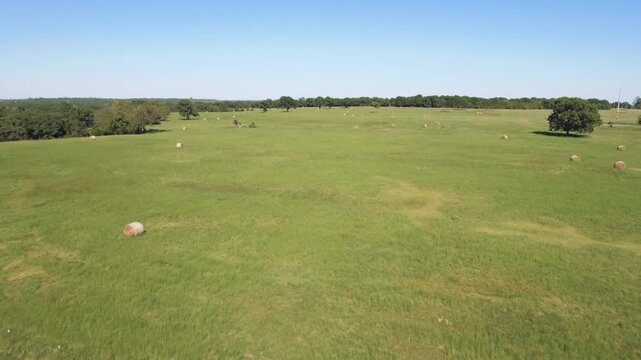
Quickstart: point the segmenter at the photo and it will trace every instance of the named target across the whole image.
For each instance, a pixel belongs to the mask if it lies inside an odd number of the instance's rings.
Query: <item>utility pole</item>
[[[620,111],[620,103],[621,91],[621,87],[620,89],[618,98],[617,107],[617,113],[621,112]]]

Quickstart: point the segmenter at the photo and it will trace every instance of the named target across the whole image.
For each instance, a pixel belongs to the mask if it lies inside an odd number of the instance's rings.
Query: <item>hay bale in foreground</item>
[[[127,237],[133,237],[141,235],[144,233],[144,227],[141,223],[137,222],[133,222],[129,224],[128,224],[124,227],[123,234]]]
[[[617,147],[617,151],[625,151],[626,149],[627,148],[623,145],[618,145]]]
[[[625,167],[625,163],[622,161],[617,161],[616,163],[615,161],[614,168],[617,169],[624,169]]]
[[[508,139],[508,136],[507,135],[503,135],[502,134],[501,139],[506,140]]]
[[[579,162],[583,159],[578,155],[575,154],[570,156],[570,161],[573,162]]]
[[[179,142],[179,143],[176,144],[176,148],[179,149],[181,149],[183,145],[183,144]]]

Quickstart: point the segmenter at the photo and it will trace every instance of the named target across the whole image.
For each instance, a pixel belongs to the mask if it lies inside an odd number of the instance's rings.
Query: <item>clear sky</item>
[[[180,1],[0,0],[0,98],[51,97],[180,97],[234,99],[276,98],[282,95],[297,97],[334,96],[461,95],[489,97],[546,97],[573,96],[602,98],[615,101],[622,87],[622,101],[630,101],[641,92],[641,0],[599,1],[587,0],[489,1],[267,1]]]

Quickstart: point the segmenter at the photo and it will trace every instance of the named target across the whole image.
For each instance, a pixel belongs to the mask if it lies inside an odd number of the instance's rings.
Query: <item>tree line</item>
[[[276,108],[288,109],[300,107],[317,107],[322,108],[364,106],[399,107],[453,108],[488,109],[552,109],[555,98],[506,98],[500,97],[488,98],[461,96],[436,95],[424,96],[419,94],[414,96],[399,96],[391,98],[377,97],[350,97],[340,98],[319,96],[315,97],[295,99],[289,96],[283,96],[278,99],[250,100],[231,100],[189,99],[196,112],[221,112],[262,110]],[[46,108],[61,102],[67,102],[80,107],[96,110],[120,100],[114,99],[88,98],[66,98],[58,99],[34,98],[19,100],[0,100],[0,106],[24,106]],[[130,101],[145,101],[164,105],[172,112],[179,112],[181,107],[180,102],[186,99],[169,98],[167,99],[134,99]],[[617,102],[610,102],[606,100],[592,98],[586,100],[599,109],[603,110],[617,107]],[[641,100],[638,96],[632,104],[625,102],[620,102],[620,107],[624,109],[641,108]]]
[[[405,107],[479,109],[553,109],[555,98],[523,98],[511,99],[499,97],[489,98],[462,96],[450,96],[440,95],[424,96],[419,94],[414,96],[399,96],[392,98],[373,97],[337,98],[328,97],[300,98],[296,100],[286,96],[276,100],[267,99],[260,102],[259,107],[263,109],[275,108],[316,107],[321,108],[362,106],[385,107]],[[616,103],[610,103],[610,101],[592,98],[586,100],[599,109],[604,110],[616,107]],[[621,103],[622,108],[632,108],[629,103]]]
[[[329,108],[358,106],[395,107],[511,109],[553,109],[556,99],[538,98],[521,98],[517,99],[458,96],[417,96],[388,98],[374,97],[342,98],[323,97],[295,99],[289,96],[283,96],[276,100],[268,99],[258,101],[248,100],[231,100],[227,101],[182,99],[145,99],[125,100],[90,98],[0,100],[0,141],[35,139],[43,139],[97,135],[141,134],[147,131],[146,125],[158,124],[166,119],[170,112],[177,112],[187,119],[197,116],[199,111],[207,112],[268,110],[274,108],[279,108],[288,111],[292,108],[305,107]],[[617,106],[617,103],[611,103],[606,100],[587,99],[586,102],[597,109],[609,109]],[[637,97],[632,105],[626,102],[620,104],[620,108],[632,108],[641,109],[641,98]]]
[[[57,102],[45,101],[40,101],[33,103],[24,102],[14,103],[0,103],[0,141],[31,140],[100,135],[140,134],[147,131],[146,126],[152,124],[157,124],[165,120],[169,114],[169,108],[162,104],[146,101],[138,100],[134,101],[115,101],[96,109],[90,105],[78,105],[68,101]]]

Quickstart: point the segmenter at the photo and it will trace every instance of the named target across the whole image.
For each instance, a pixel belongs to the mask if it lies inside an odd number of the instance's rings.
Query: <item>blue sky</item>
[[[623,101],[630,101],[641,92],[641,0],[603,1],[323,1],[58,1],[0,0],[0,98],[53,97],[182,97],[232,99],[276,98],[282,95],[297,97],[328,96],[392,96],[421,94],[520,97],[581,96],[615,100],[621,87]]]

